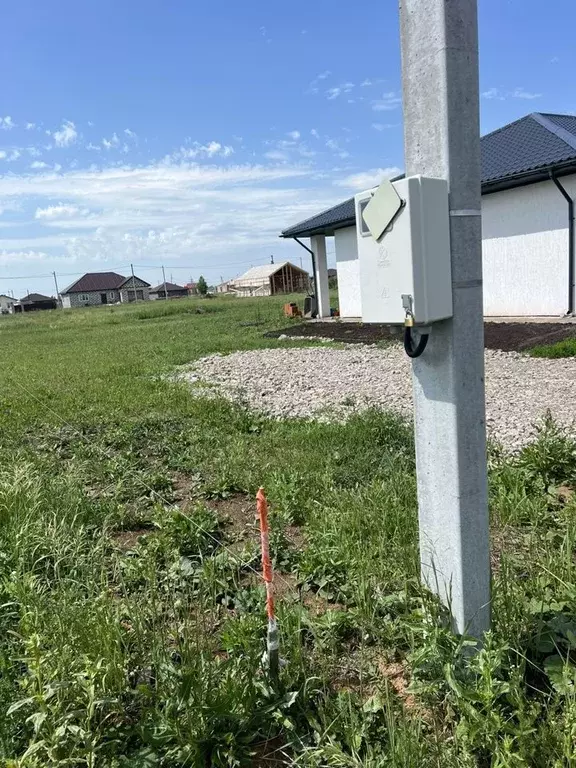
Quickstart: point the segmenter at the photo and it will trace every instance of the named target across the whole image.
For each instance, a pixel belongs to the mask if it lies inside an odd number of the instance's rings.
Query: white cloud
[[[553,64],[558,64],[560,61],[560,57],[556,56],[554,56],[550,59],[550,63]]]
[[[36,124],[32,122],[27,122],[25,125],[25,130],[33,130],[36,126]]]
[[[57,206],[49,206],[45,208],[37,208],[35,214],[35,218],[40,220],[53,219],[68,218],[76,216],[85,216],[89,213],[88,209],[82,209],[75,205],[59,203]]]
[[[272,41],[270,37],[268,36],[268,32],[265,26],[261,26],[259,29],[260,33],[267,43],[271,43]]]
[[[540,93],[530,92],[521,87],[517,87],[512,93],[512,97],[529,100],[540,98],[543,95]]]
[[[389,91],[391,92],[384,93],[381,98],[373,101],[372,104],[372,109],[375,111],[391,111],[397,109],[402,103],[401,95],[394,91]]]
[[[368,78],[367,78],[361,83],[361,87],[367,87],[373,85],[372,80],[371,80]]]
[[[56,131],[51,134],[57,147],[66,147],[76,142],[78,135],[75,125],[72,121],[64,121],[60,130]]]
[[[91,142],[90,142],[86,145],[86,149],[90,151],[101,151],[102,148],[98,145],[96,145]]]
[[[43,261],[47,259],[49,255],[44,252],[30,250],[28,251],[12,251],[2,250],[0,253],[0,264],[5,265],[15,263],[19,264],[28,261]]]
[[[228,145],[223,145],[219,142],[215,141],[211,141],[204,145],[198,142],[194,142],[190,148],[182,147],[171,156],[172,160],[193,159],[200,157],[213,158],[217,156],[224,157],[228,157],[234,154],[234,148]]]
[[[353,83],[349,82],[345,82],[335,87],[330,88],[326,90],[326,96],[328,100],[333,100],[337,98],[344,93],[348,93],[355,87]]]
[[[0,176],[0,198],[22,203],[24,213],[34,200],[32,212],[18,214],[19,228],[29,223],[42,224],[42,230],[31,229],[29,235],[0,239],[0,250],[45,252],[77,259],[85,270],[90,269],[90,262],[115,264],[133,260],[139,263],[160,263],[158,259],[183,259],[182,263],[191,264],[195,258],[217,262],[225,252],[253,253],[255,249],[276,246],[279,231],[292,223],[303,219],[337,202],[339,197],[331,183],[311,168],[285,163],[270,165],[230,165],[161,162],[142,167],[116,166],[105,169],[69,170],[58,174],[47,169],[18,175]]]
[[[338,140],[333,138],[328,138],[325,143],[326,148],[330,150],[339,157],[343,159],[349,157],[350,153],[341,147]]]
[[[397,123],[372,123],[372,127],[374,130],[381,131],[398,127],[400,125]]]
[[[331,72],[330,70],[325,70],[312,79],[307,89],[306,93],[312,94],[318,92],[319,88],[319,84],[330,76]]]
[[[315,138],[319,138],[319,134],[317,130],[315,129],[311,129],[310,134]]]
[[[266,152],[264,156],[270,160],[283,162],[288,160],[289,156],[287,153],[279,150],[271,150]]]
[[[10,116],[5,116],[7,117],[0,117],[0,129],[6,130],[10,130],[17,126],[16,125]]]
[[[31,147],[27,147],[26,150],[31,157],[38,157],[42,154],[41,150],[36,147],[32,146]]]
[[[20,158],[21,152],[17,149],[13,149],[9,152],[5,150],[0,150],[0,160],[5,160],[8,162],[12,162]]]
[[[482,98],[496,100],[504,100],[504,96],[502,92],[497,88],[493,87],[481,93]]]
[[[506,91],[495,87],[493,87],[481,93],[483,99],[503,101],[509,98],[516,98],[530,100],[540,98],[543,94],[526,91],[523,87],[517,87],[512,91]]]
[[[48,164],[42,161],[35,161],[31,163],[30,168],[35,169],[40,169],[49,168]]]
[[[388,167],[386,168],[378,168],[350,175],[334,182],[336,186],[344,187],[359,191],[379,185],[384,178],[393,178],[402,172],[398,167]]]
[[[118,147],[120,143],[120,140],[115,132],[110,139],[102,138],[102,144],[105,149],[109,150],[113,148]]]
[[[59,172],[62,168],[61,164],[55,163],[53,167],[53,169],[55,172]]]
[[[132,138],[136,138],[137,136],[137,134],[135,132],[128,128],[124,129],[124,134],[129,137]]]
[[[294,130],[289,132],[285,134],[294,140],[298,140],[301,136],[300,131],[296,130]]]

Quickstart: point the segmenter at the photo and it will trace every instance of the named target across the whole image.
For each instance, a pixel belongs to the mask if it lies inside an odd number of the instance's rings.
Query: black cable
[[[404,348],[407,355],[411,358],[417,358],[422,354],[427,346],[429,334],[428,333],[422,334],[416,347],[413,346],[412,326],[405,326],[404,333]]]

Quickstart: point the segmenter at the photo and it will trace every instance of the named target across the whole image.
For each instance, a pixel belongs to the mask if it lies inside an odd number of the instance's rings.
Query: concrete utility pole
[[[449,180],[453,318],[433,325],[426,353],[413,362],[413,378],[420,533],[420,554],[423,579],[451,609],[455,631],[479,637],[490,627],[490,576],[485,423],[480,170],[477,0],[400,0],[400,10],[406,175],[420,174]]]
[[[168,298],[168,295],[166,283],[166,279],[164,266],[162,264],[162,268],[163,280],[164,288],[165,300],[169,299]]]

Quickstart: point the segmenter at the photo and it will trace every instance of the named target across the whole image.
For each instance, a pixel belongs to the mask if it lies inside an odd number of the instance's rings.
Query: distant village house
[[[113,272],[102,272],[98,273],[88,273],[73,283],[61,294],[63,308],[83,307],[148,300],[150,292],[150,284],[136,276],[125,277]]]
[[[170,282],[162,283],[155,287],[149,289],[149,298],[152,300],[161,300],[173,298],[180,298],[188,296],[189,292],[187,287],[178,285]]]
[[[16,302],[15,298],[9,296],[0,294],[0,314],[9,314],[13,312],[14,305]]]
[[[57,299],[36,293],[31,293],[14,303],[13,310],[16,313],[20,313],[34,311],[56,309],[58,305]]]

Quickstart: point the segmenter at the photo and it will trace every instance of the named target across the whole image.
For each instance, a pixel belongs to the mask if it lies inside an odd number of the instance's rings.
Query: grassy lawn
[[[394,416],[374,411],[353,417],[346,425],[272,421],[217,399],[202,399],[165,377],[177,366],[207,354],[287,344],[262,337],[266,330],[286,327],[279,300],[214,299],[47,313],[0,319],[0,338],[5,354],[0,379],[0,766],[85,766],[100,768],[212,766],[495,767],[576,765],[576,497],[576,445],[551,423],[544,424],[539,440],[512,459],[493,448],[490,453],[490,494],[493,540],[493,630],[477,655],[448,630],[444,610],[419,586],[414,461],[411,428]],[[262,665],[266,624],[253,499],[260,484],[269,495],[283,665],[280,683],[273,686]]]
[[[547,345],[537,346],[530,350],[530,356],[548,358],[559,358],[576,357],[576,338],[569,338],[553,344]]]

